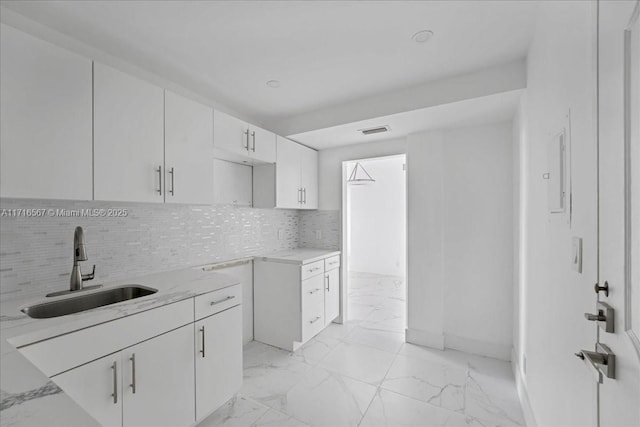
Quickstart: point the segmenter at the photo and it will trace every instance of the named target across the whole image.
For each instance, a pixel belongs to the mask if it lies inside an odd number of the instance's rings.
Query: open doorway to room
[[[406,232],[406,154],[392,156],[364,159],[343,162],[343,246],[345,255],[343,273],[343,320],[355,327],[350,335],[357,341],[385,349],[398,346],[403,342],[406,323],[406,258],[407,239]]]

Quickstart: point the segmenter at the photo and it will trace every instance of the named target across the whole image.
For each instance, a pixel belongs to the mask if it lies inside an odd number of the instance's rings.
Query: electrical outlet
[[[322,231],[320,230],[316,230],[315,233],[315,238],[318,240],[322,239]]]
[[[282,229],[278,229],[277,233],[278,239],[279,240],[283,240],[284,238],[284,230]]]

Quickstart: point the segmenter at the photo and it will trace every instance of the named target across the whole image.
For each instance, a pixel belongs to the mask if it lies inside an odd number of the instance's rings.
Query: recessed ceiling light
[[[376,134],[377,133],[388,132],[391,128],[387,125],[383,125],[385,126],[380,126],[372,128],[363,129],[357,130],[360,132],[364,135]]]
[[[281,86],[281,82],[278,80],[270,80],[266,82],[266,85],[272,88],[278,88]]]
[[[433,31],[429,30],[422,30],[417,32],[412,36],[412,40],[417,43],[424,43],[428,41],[434,34]]]

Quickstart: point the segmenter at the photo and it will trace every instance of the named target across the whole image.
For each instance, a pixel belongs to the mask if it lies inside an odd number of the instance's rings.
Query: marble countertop
[[[70,298],[76,295],[68,295],[51,298],[34,296],[0,302],[0,390],[0,424],[4,427],[91,427],[100,425],[37,368],[26,359],[17,349],[35,342],[127,316],[237,284],[237,280],[220,272],[219,269],[255,259],[250,257],[180,270],[152,274],[104,284],[102,288],[83,292],[91,293],[127,284],[135,284],[159,289],[154,294],[113,305],[50,319],[33,319],[21,312],[21,308],[42,302]],[[338,254],[339,251],[312,249],[295,249],[265,255],[255,258],[298,264],[304,264]]]
[[[52,298],[34,297],[5,301],[0,304],[0,321],[1,349],[0,370],[2,374],[0,380],[1,393],[0,422],[1,426],[68,426],[88,427],[100,425],[21,354],[17,349],[28,344],[127,316],[237,284],[237,280],[221,273],[198,267],[137,277],[129,280],[109,283],[98,289],[84,292],[91,293],[125,284],[137,284],[159,289],[154,294],[113,305],[50,319],[33,319],[19,311],[23,306],[73,297],[68,295]]]
[[[332,256],[340,254],[340,251],[334,250],[304,248],[292,249],[294,250],[280,251],[255,258],[265,261],[286,263],[303,265],[323,259]]]

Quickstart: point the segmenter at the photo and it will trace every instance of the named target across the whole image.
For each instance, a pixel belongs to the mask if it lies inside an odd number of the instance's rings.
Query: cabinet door
[[[121,360],[121,353],[116,353],[96,360],[53,377],[51,378],[59,387],[103,426],[122,426],[122,404],[123,400],[121,374],[122,367]]]
[[[267,163],[276,163],[276,135],[273,133],[255,126],[250,126],[250,147],[249,154],[254,160]]]
[[[301,285],[302,295],[301,299],[302,307],[301,319],[302,323],[302,342],[305,342],[324,329],[325,323],[325,299],[324,295],[326,283],[325,275],[320,274],[302,281]]]
[[[242,306],[236,306],[201,320],[195,323],[196,345],[195,365],[196,379],[196,420],[199,421],[218,408],[233,396],[242,387]]]
[[[101,200],[150,202],[164,202],[164,189],[162,182],[162,174],[164,170],[164,133],[163,129],[164,113],[164,96],[163,89],[96,62],[94,68],[94,199]]]
[[[300,156],[301,146],[293,141],[277,136],[277,143],[276,180],[276,207],[281,208],[288,208],[299,209],[301,197],[300,174]]]
[[[249,128],[247,123],[215,109],[214,114],[214,145],[217,149],[221,149],[229,153],[247,158],[249,154],[250,139]]]
[[[165,202],[172,203],[213,204],[213,110],[209,107],[166,90],[165,92]]]
[[[91,113],[91,61],[87,59],[2,24],[0,39],[0,197],[90,200],[92,196]]]
[[[193,425],[195,420],[194,407],[194,359],[193,352],[194,346],[193,323],[134,346],[122,351],[123,369],[123,425],[140,427],[144,426],[155,427],[163,426],[172,427]]]
[[[318,156],[317,151],[300,145],[301,149],[300,152],[301,186],[303,189],[303,202],[300,206],[304,209],[318,209]]]
[[[340,303],[340,278],[339,269],[334,269],[325,273],[325,325],[329,324],[339,315]]]

